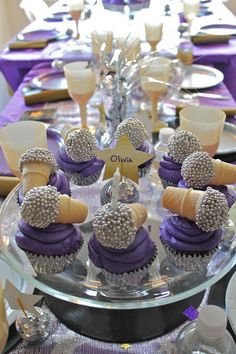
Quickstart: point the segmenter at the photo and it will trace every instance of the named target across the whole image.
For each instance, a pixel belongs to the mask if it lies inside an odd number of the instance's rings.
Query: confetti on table
[[[125,343],[119,346],[122,347],[120,348],[127,350],[131,348],[133,346],[129,345],[131,344]]]
[[[187,308],[183,313],[187,318],[191,320],[191,321],[196,319],[198,316],[198,311],[192,306],[191,306]]]

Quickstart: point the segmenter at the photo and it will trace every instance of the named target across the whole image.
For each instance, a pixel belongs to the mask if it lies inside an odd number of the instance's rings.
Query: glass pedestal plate
[[[17,203],[18,186],[7,196],[0,213],[0,243],[1,249],[9,263],[24,279],[43,292],[50,309],[58,318],[62,322],[75,331],[87,336],[109,342],[133,342],[150,339],[164,334],[181,324],[185,319],[183,312],[189,305],[197,308],[201,301],[205,290],[226,275],[236,263],[236,235],[229,241],[222,241],[206,270],[193,273],[181,271],[173,266],[169,261],[159,240],[159,225],[164,213],[159,214],[161,192],[145,177],[140,180],[140,202],[148,208],[148,217],[147,224],[152,238],[156,243],[158,251],[158,260],[139,286],[122,288],[109,285],[99,270],[92,265],[88,258],[87,245],[91,233],[84,233],[84,244],[75,261],[70,268],[61,273],[44,275],[35,273],[31,266],[25,253],[17,247],[14,236],[16,231],[19,218],[19,207]],[[72,196],[87,202],[90,207],[89,220],[100,205],[100,191],[105,182],[100,180],[93,185],[86,187],[72,187]],[[233,209],[232,222],[236,222],[236,209]]]

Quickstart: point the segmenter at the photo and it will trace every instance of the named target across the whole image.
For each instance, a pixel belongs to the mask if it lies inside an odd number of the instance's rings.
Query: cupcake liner
[[[101,205],[104,205],[111,202],[111,197],[108,192],[110,187],[111,187],[112,181],[110,181],[104,185],[101,191],[101,194],[100,199]],[[139,201],[139,193],[137,189],[135,188],[133,196],[131,193],[127,194],[127,197],[125,198],[119,198],[119,200],[120,202],[130,204],[135,203]]]
[[[40,255],[26,251],[25,252],[28,257],[30,262],[34,269],[37,273],[46,274],[50,274],[63,272],[65,269],[69,267],[71,263],[73,263],[78,253],[82,246],[83,242],[82,241],[80,246],[75,252],[68,254],[60,256],[50,256]]]
[[[143,178],[144,177],[150,172],[151,168],[151,163],[149,166],[145,166],[141,168],[140,167],[138,168],[139,178]]]
[[[183,270],[187,272],[195,272],[200,271],[206,269],[212,258],[217,249],[218,248],[212,249],[214,250],[193,254],[195,253],[182,252],[178,252],[172,249],[161,239],[161,241],[164,247],[166,252],[169,259],[176,267],[177,268]]]
[[[81,186],[85,186],[90,185],[96,182],[99,178],[101,174],[101,170],[100,170],[96,173],[87,177],[82,176],[80,173],[73,172],[66,170],[64,170],[65,173],[68,178],[69,178],[70,182],[76,185]]]
[[[127,288],[136,286],[140,284],[144,278],[145,277],[149,274],[149,271],[152,266],[152,265],[156,264],[155,260],[157,259],[157,248],[152,258],[148,264],[139,269],[134,270],[129,272],[121,273],[111,273],[108,271],[104,269],[102,269],[102,275],[106,277],[105,278],[107,282],[110,286],[122,288]]]
[[[159,177],[160,179],[163,187],[164,189],[168,187],[168,186],[177,187],[178,184],[176,183],[170,182],[172,181],[167,180],[160,176]]]

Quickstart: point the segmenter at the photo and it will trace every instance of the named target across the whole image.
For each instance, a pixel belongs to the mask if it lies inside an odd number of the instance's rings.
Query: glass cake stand
[[[18,186],[7,196],[0,213],[0,246],[9,263],[24,279],[43,292],[48,305],[60,321],[79,333],[95,338],[112,342],[130,342],[144,340],[158,336],[178,326],[185,318],[182,312],[190,305],[197,307],[201,301],[205,290],[226,275],[236,263],[236,234],[232,237],[223,239],[207,268],[203,271],[191,273],[180,270],[170,263],[159,240],[159,224],[167,211],[161,210],[160,203],[161,191],[147,178],[141,178],[139,187],[140,201],[148,210],[148,219],[146,223],[152,238],[156,243],[158,251],[158,260],[139,286],[122,288],[109,285],[97,268],[92,265],[88,258],[87,243],[92,233],[83,233],[85,242],[76,259],[69,269],[61,273],[44,275],[35,273],[31,266],[25,253],[17,247],[14,236],[16,231],[19,218],[19,207],[17,202]],[[100,191],[105,182],[100,180],[96,183],[87,187],[72,187],[72,196],[86,202],[90,207],[90,213],[86,224],[79,226],[82,230],[86,230],[86,225],[91,225],[92,214],[100,207]],[[236,209],[232,209],[231,220],[236,224]]]

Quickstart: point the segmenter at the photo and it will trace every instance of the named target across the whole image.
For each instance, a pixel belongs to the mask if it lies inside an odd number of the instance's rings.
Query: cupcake
[[[156,257],[156,248],[154,242],[150,239],[148,231],[142,226],[147,217],[147,211],[141,204],[123,204],[118,202],[117,208],[113,209],[110,203],[100,208],[95,214],[93,223],[94,233],[88,243],[89,257],[92,262],[97,268],[101,269],[106,280],[110,285],[124,288],[138,285],[147,274]]]
[[[181,173],[183,180],[179,181],[178,187],[187,188],[191,188],[204,190],[208,187],[206,186],[210,186],[214,189],[218,190],[225,195],[229,207],[230,209],[236,200],[236,194],[234,190],[227,187],[226,184],[232,184],[236,183],[236,166],[219,160],[213,160],[207,152],[197,152],[188,156],[184,161],[181,169]]]
[[[96,152],[97,148],[96,144],[96,140],[89,130],[85,128],[77,128],[69,131],[66,135],[64,140],[65,144],[61,148],[57,157],[58,165],[65,173],[68,177],[70,181],[76,185],[83,186],[89,185],[95,183],[99,179],[102,169],[104,165],[104,161],[97,157],[96,156]]]
[[[27,255],[35,271],[44,274],[61,272],[71,264],[74,260],[83,243],[81,233],[71,224],[83,222],[87,216],[87,206],[77,200],[72,199],[67,195],[62,195],[57,191],[56,187],[48,186],[32,188],[25,196],[20,208],[21,219],[18,226],[19,228],[15,235],[16,243]]]
[[[147,140],[148,136],[147,132],[142,122],[135,118],[125,119],[122,123],[119,124],[115,133],[115,138],[117,142],[120,139],[122,135],[127,135],[135,148],[137,150],[148,153],[154,153],[154,149],[151,143]],[[150,170],[153,159],[152,157],[151,159],[138,167],[139,169],[139,177],[142,177],[146,175]]]
[[[31,148],[24,153],[21,157],[19,163],[19,169],[22,176],[22,187],[20,187],[18,195],[18,201],[20,205],[23,200],[24,196],[31,188],[40,186],[51,185],[56,187],[58,192],[64,194],[71,195],[69,181],[65,174],[61,171],[57,171],[57,164],[54,156],[48,149],[44,148]]]
[[[181,167],[183,162],[187,156],[194,152],[201,150],[200,141],[193,133],[183,130],[178,131],[169,138],[168,147],[169,152],[162,157],[164,158],[160,161],[160,165],[158,169],[158,174],[162,183],[164,189],[165,187],[172,186],[177,187],[179,181],[182,179],[181,174]]]
[[[220,192],[208,187],[206,191],[201,191],[190,189],[185,189],[172,187],[168,187],[163,193],[162,202],[163,207],[168,209],[177,215],[168,216],[160,225],[160,238],[170,260],[178,268],[188,271],[198,271],[206,268],[216,250],[218,245],[222,238],[223,233],[222,228],[227,220],[229,210],[225,196]]]

